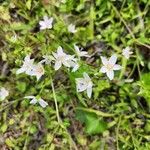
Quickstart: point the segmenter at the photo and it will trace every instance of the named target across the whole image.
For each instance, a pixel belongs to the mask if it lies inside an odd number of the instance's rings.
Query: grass
[[[104,0],[67,0],[64,3],[58,0],[19,0],[6,0],[0,2],[0,88],[4,87],[9,91],[9,95],[5,99],[0,101],[0,149],[29,150],[58,150],[56,149],[67,150],[148,150],[150,149],[150,114],[150,41],[150,0],[124,0],[120,1]],[[66,54],[75,55],[74,44],[78,45],[92,57],[88,58],[81,58],[79,62],[80,66],[76,72],[72,72],[64,66],[56,71],[53,63],[50,65],[44,65],[45,74],[37,81],[35,76],[29,76],[24,73],[17,75],[16,72],[21,66],[25,57],[30,54],[34,58],[36,63],[40,62],[43,55],[50,55],[57,50],[58,46],[62,46]],[[109,57],[114,54],[118,57],[117,64],[121,65],[122,69],[115,72],[115,78],[110,81],[107,76],[99,71],[102,66],[101,56]],[[83,78],[83,72],[87,72],[93,83],[93,88],[92,97],[88,98],[86,92],[78,93],[76,90],[76,85],[75,78]],[[41,96],[48,104],[47,108],[42,108],[39,104],[34,105],[30,104],[30,100],[23,98],[28,95]],[[54,18],[52,29],[40,30],[39,22],[46,15]],[[122,50],[128,46],[130,47],[133,53],[128,60],[122,55]],[[67,28],[70,24],[75,25],[77,32],[73,34],[69,32]]]

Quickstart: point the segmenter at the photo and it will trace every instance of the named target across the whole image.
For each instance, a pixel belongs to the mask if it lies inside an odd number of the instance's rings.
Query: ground
[[[150,0],[38,0],[0,0],[0,88],[3,87],[9,91],[9,95],[4,100],[0,99],[0,150],[94,150],[150,150],[150,65]],[[44,75],[37,81],[36,76],[28,75],[26,73],[16,74],[17,70],[22,66],[25,57],[28,55],[37,63],[41,61],[44,55],[52,55],[60,45],[68,55],[75,55],[74,44],[78,45],[84,51],[88,52],[89,57],[80,58],[79,62],[80,66],[78,70],[73,72],[64,65],[56,71],[53,60],[50,64],[42,64],[44,69]],[[101,56],[108,58],[114,54],[117,56],[117,63],[122,67],[121,70],[115,71],[114,79],[110,80],[100,69],[103,65]],[[77,92],[76,87],[76,78],[82,78],[85,71],[88,74],[93,84],[92,96],[88,97],[86,91],[82,92]],[[53,17],[52,28],[41,30],[39,22],[42,21],[44,16]],[[40,96],[48,105],[44,108],[37,104],[33,105],[29,99],[23,97],[33,95],[38,99]],[[123,50],[128,47],[131,49],[132,53],[129,59],[125,58],[122,54]],[[76,32],[72,33],[67,30],[70,24],[75,25]]]

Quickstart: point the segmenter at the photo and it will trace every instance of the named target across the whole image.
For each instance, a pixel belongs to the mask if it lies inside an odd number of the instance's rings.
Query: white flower
[[[72,67],[73,68],[72,71],[73,72],[77,71],[79,67],[79,65],[77,61],[79,60],[75,58],[74,57],[73,55],[72,57],[69,61],[68,59],[68,62],[71,68]]]
[[[81,51],[77,45],[74,45],[75,50],[78,57],[91,57],[87,54],[89,53],[85,51]]]
[[[9,94],[9,91],[7,90],[3,87],[0,89],[0,100],[4,100]]]
[[[112,55],[109,59],[108,61],[106,57],[101,57],[101,58],[103,65],[100,70],[100,72],[105,73],[106,73],[106,74],[111,81],[114,77],[114,70],[120,70],[121,68],[121,66],[116,64],[117,58],[117,56],[116,55]]]
[[[77,78],[76,81],[77,87],[76,85],[77,91],[78,92],[82,92],[86,90],[87,91],[87,95],[90,99],[91,98],[92,92],[92,88],[93,84],[90,78],[87,73],[84,72],[83,74],[83,78]]]
[[[39,80],[42,76],[43,74],[44,76],[44,72],[45,72],[43,67],[41,63],[39,63],[34,65],[33,64],[31,74],[32,76],[36,76],[37,80]]]
[[[69,55],[67,55],[67,54],[63,52],[63,50],[61,46],[59,46],[57,50],[57,53],[53,53],[53,55],[55,59],[55,67],[54,65],[55,70],[57,70],[63,65],[67,67],[71,67],[70,66],[69,62],[68,64],[69,60],[73,59],[73,56]]]
[[[33,67],[34,59],[30,59],[30,55],[27,55],[24,60],[23,64],[21,68],[17,70],[16,74],[19,74],[24,72],[29,75],[31,75],[32,67]]]
[[[78,31],[75,29],[75,25],[71,24],[68,26],[68,31],[72,33],[76,33]]]
[[[53,56],[49,55],[44,55],[43,58],[45,58],[41,61],[40,62],[40,63],[51,64],[51,63],[54,59]]]
[[[40,30],[47,29],[51,29],[52,28],[53,18],[51,18],[53,17],[49,18],[46,16],[44,16],[43,19],[44,20],[39,22],[40,26]]]
[[[130,51],[131,49],[129,46],[124,49],[123,50],[122,55],[127,59],[129,59],[130,55],[134,52]]]
[[[49,104],[42,99],[43,98],[38,98],[34,96],[27,96],[23,98],[30,99],[31,99],[30,104],[34,104],[39,103],[41,107],[45,108],[45,107]]]

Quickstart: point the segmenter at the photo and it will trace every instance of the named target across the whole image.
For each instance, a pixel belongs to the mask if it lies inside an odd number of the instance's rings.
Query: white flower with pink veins
[[[41,63],[39,63],[34,65],[33,65],[31,74],[32,76],[36,76],[37,80],[38,80],[43,76],[45,72],[43,67]]]
[[[120,70],[121,68],[121,66],[117,64],[116,65],[117,57],[116,55],[112,55],[109,59],[109,61],[106,57],[102,57],[101,55],[101,58],[103,65],[100,70],[100,72],[105,73],[106,73],[106,74],[111,81],[114,77],[114,70]]]
[[[57,69],[61,68],[62,64],[63,65],[67,67],[71,67],[70,62],[70,61],[74,59],[74,56],[68,55],[67,54],[63,52],[63,50],[61,46],[59,46],[56,53],[53,53],[54,61],[55,61],[55,65],[54,66],[55,70],[59,70]]]
[[[89,77],[87,73],[84,72],[83,74],[83,78],[76,78],[76,84],[77,92],[81,92],[86,91],[87,92],[87,96],[90,98],[91,98],[92,92],[92,88],[93,84],[90,77]]]
[[[34,104],[33,105],[37,103],[39,103],[41,107],[45,108],[45,107],[49,104],[42,99],[43,98],[38,97],[38,98],[34,96],[27,96],[23,98],[30,99],[31,99],[30,104]]]
[[[34,61],[34,59],[30,59],[30,55],[27,55],[24,59],[23,65],[22,65],[20,69],[17,70],[16,74],[24,73],[24,72],[29,75],[33,74],[32,73],[32,69]]]
[[[122,55],[127,59],[129,59],[131,54],[133,54],[133,52],[132,52],[130,47],[129,46],[124,49],[123,50]]]
[[[74,48],[78,57],[80,58],[81,57],[90,57],[88,54],[88,52],[80,50],[78,46],[76,45],[74,45]]]
[[[53,28],[52,27],[53,19],[53,17],[49,18],[46,16],[44,16],[43,19],[44,20],[39,22],[40,28],[40,30],[49,29]]]

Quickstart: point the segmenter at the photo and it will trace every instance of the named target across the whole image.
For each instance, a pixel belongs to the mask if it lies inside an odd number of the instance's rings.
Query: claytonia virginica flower
[[[79,60],[75,58],[74,57],[73,55],[72,59],[68,60],[68,62],[71,68],[72,67],[73,68],[72,71],[73,72],[77,71],[79,67],[79,65],[77,61]]]
[[[40,79],[43,74],[44,76],[44,69],[41,62],[37,63],[39,64],[34,64],[34,59],[30,59],[30,55],[27,55],[24,60],[24,62],[21,68],[17,70],[16,74],[19,74],[24,72],[29,75],[32,76],[36,76],[37,80],[39,80]]]
[[[85,51],[81,51],[77,45],[74,45],[75,50],[78,57],[91,57],[87,54],[89,53]]]
[[[120,70],[121,68],[121,66],[116,64],[117,58],[117,56],[116,55],[112,55],[109,59],[108,61],[106,57],[102,57],[101,55],[101,58],[103,65],[100,70],[100,72],[105,73],[106,73],[106,74],[111,81],[114,77],[114,70]]]
[[[68,26],[68,31],[72,33],[76,33],[78,31],[75,29],[75,25],[71,24]]]
[[[37,80],[39,80],[42,76],[43,74],[44,76],[44,72],[45,72],[43,67],[41,63],[39,63],[34,65],[33,64],[31,74],[32,76],[36,76]]]
[[[55,70],[57,70],[63,65],[67,67],[71,67],[70,66],[69,62],[73,59],[74,59],[74,56],[68,55],[67,54],[63,52],[63,50],[61,46],[59,46],[57,50],[57,53],[53,53],[53,55],[55,59],[55,67],[54,65]]]
[[[53,28],[52,27],[53,20],[52,16],[51,18],[49,18],[46,16],[44,16],[43,19],[44,20],[39,22],[40,28],[40,30],[49,29]]]
[[[27,96],[23,98],[30,99],[31,99],[30,104],[34,104],[39,103],[41,107],[45,108],[45,107],[49,104],[42,99],[43,98],[38,98],[34,96]]]
[[[131,49],[129,46],[124,49],[123,50],[122,55],[127,59],[129,59],[130,55],[134,52],[130,51]]]
[[[17,70],[16,74],[19,74],[24,72],[29,75],[31,75],[32,67],[33,67],[34,59],[30,59],[30,55],[27,55],[24,60],[23,64],[21,68]]]
[[[92,92],[92,88],[93,84],[90,78],[87,73],[84,72],[83,74],[83,78],[77,78],[76,81],[77,87],[76,85],[77,91],[78,92],[82,92],[86,90],[87,91],[87,95],[90,99],[91,98]]]
[[[3,87],[0,89],[0,100],[4,100],[9,94],[9,91],[7,90]]]

